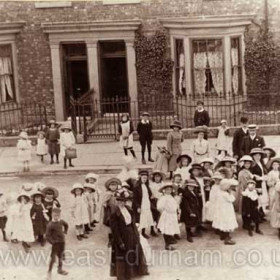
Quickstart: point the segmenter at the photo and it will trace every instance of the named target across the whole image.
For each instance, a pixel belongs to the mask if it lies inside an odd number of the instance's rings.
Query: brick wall
[[[26,101],[33,100],[38,100],[47,103],[49,114],[54,114],[54,107],[50,53],[47,35],[43,34],[41,27],[42,22],[84,21],[101,20],[128,19],[140,18],[143,22],[142,28],[144,32],[152,32],[159,27],[158,17],[178,17],[204,15],[219,15],[248,13],[257,15],[256,22],[260,22],[264,17],[264,0],[144,0],[139,4],[117,5],[103,5],[102,1],[72,2],[72,7],[62,8],[36,9],[34,2],[0,2],[0,22],[11,21],[25,21],[26,23],[22,31],[18,36],[17,43],[19,86],[21,99]],[[280,12],[278,0],[268,0],[269,4],[269,12],[270,28],[275,34],[275,39],[280,42]]]

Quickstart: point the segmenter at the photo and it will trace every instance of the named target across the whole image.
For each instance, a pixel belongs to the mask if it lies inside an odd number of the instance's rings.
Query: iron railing
[[[12,102],[0,104],[0,136],[14,136],[18,135],[20,131],[24,130],[28,132],[29,135],[34,135],[40,130],[44,130],[47,124],[47,114],[45,106],[37,102],[29,102],[31,103],[24,102],[20,103]]]

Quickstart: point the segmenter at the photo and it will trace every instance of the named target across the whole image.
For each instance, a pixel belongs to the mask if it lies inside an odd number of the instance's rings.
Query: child
[[[121,148],[122,147],[126,156],[128,155],[128,150],[130,151],[134,159],[136,159],[136,157],[135,153],[133,149],[133,132],[134,130],[132,121],[129,119],[129,115],[126,113],[125,113],[121,115],[121,121],[119,125],[119,129],[120,139]]]
[[[180,221],[184,223],[185,223],[186,230],[187,236],[187,241],[192,243],[193,241],[193,237],[197,235],[192,233],[191,229],[194,227],[196,228],[201,225],[200,200],[195,191],[195,188],[199,188],[198,183],[194,180],[191,179],[186,181],[186,186],[184,190],[182,195],[181,210],[181,216]]]
[[[204,137],[207,133],[207,131],[205,127],[199,126],[200,127],[196,127],[195,132],[197,135],[197,139],[193,141],[191,148],[192,153],[193,157],[195,163],[201,163],[204,158],[208,158],[209,156],[209,150],[210,152],[209,144],[208,140],[205,140]]]
[[[153,169],[154,170],[158,170],[164,173],[164,174],[168,172],[168,161],[170,157],[170,154],[166,148],[167,147],[161,146],[161,147],[159,146],[157,147],[158,151],[156,155],[155,162]]]
[[[22,242],[22,245],[26,253],[28,253],[30,248],[29,242],[34,242],[35,238],[34,237],[33,226],[32,224],[31,213],[30,213],[32,205],[30,202],[30,197],[28,192],[23,187],[23,191],[19,194],[17,198],[19,205],[16,219],[12,237],[17,240]]]
[[[41,190],[41,191],[44,196],[43,204],[45,209],[47,210],[47,214],[49,218],[49,222],[51,220],[52,216],[52,210],[55,208],[60,208],[61,206],[60,202],[58,200],[59,193],[57,189],[53,187],[46,187]]]
[[[95,228],[95,224],[99,223],[99,218],[100,210],[99,203],[101,194],[101,190],[98,188],[97,184],[99,177],[99,175],[92,173],[88,173],[85,178],[85,182],[88,183],[93,184],[95,189],[95,193],[94,191],[92,195],[93,205],[93,220],[90,225]]]
[[[17,220],[19,209],[19,204],[17,201],[17,196],[19,196],[15,193],[9,193],[9,194],[6,200],[7,204],[7,221],[5,229],[7,236],[9,236],[12,243],[18,243],[18,241],[13,233],[14,233],[17,226]]]
[[[211,188],[211,184],[212,182],[211,177],[203,177],[204,184],[205,200],[206,203],[205,204],[209,201],[210,194]]]
[[[155,237],[157,237],[158,236],[154,228],[154,221],[152,213],[152,205],[151,201],[152,193],[149,187],[149,177],[148,171],[144,170],[143,170],[139,172],[139,178],[133,191],[133,205],[132,205],[134,212],[135,218],[137,223],[139,223],[139,229],[141,230],[143,238],[149,239],[149,237],[146,233],[146,229],[149,228],[151,229],[151,235]]]
[[[216,209],[212,224],[213,228],[214,228],[220,231],[221,240],[223,240],[225,245],[235,245],[235,242],[231,239],[230,232],[234,231],[238,226],[234,209],[233,203],[235,200],[235,196],[234,191],[230,188],[233,186],[237,186],[238,182],[233,179],[223,179],[220,184],[220,189],[217,193],[216,204]]]
[[[33,229],[35,238],[37,237],[38,242],[43,246],[45,245],[45,239],[44,234],[45,236],[47,223],[49,221],[49,217],[47,214],[48,211],[44,208],[43,201],[44,197],[43,193],[39,191],[35,191],[32,195],[31,197],[33,201],[33,205],[32,205],[30,214],[32,219]]]
[[[224,156],[228,156],[229,153],[228,153],[230,141],[229,136],[229,128],[227,125],[227,121],[222,119],[221,124],[218,128],[217,141],[216,146],[218,154],[219,155],[223,152],[224,152]]]
[[[183,182],[188,179],[189,179],[189,173],[190,165],[192,161],[192,159],[189,155],[185,154],[183,154],[177,158],[177,164],[178,166],[175,172],[175,174],[180,174]]]
[[[214,161],[210,158],[204,158],[200,163],[202,167],[202,176],[208,177],[212,177],[214,173],[213,169],[214,163]]]
[[[74,165],[72,163],[72,158],[67,157],[67,150],[70,149],[74,149],[75,147],[75,143],[76,141],[73,133],[71,127],[67,124],[66,124],[61,127],[60,143],[60,147],[62,154],[64,157],[64,169],[67,169],[67,158],[69,161],[69,167],[74,167]]]
[[[62,210],[58,208],[54,208],[52,212],[52,220],[48,223],[46,233],[46,238],[48,242],[52,245],[51,256],[48,272],[48,279],[51,279],[51,275],[53,266],[55,262],[56,256],[58,257],[58,274],[62,275],[66,275],[69,273],[62,269],[63,261],[65,246],[65,234],[67,234],[68,229],[68,225],[64,220],[60,219],[61,211]]]
[[[115,211],[117,208],[117,203],[115,195],[116,191],[121,188],[121,181],[117,178],[110,178],[105,182],[105,186],[106,190],[102,201],[103,209],[103,223],[106,227],[110,227],[110,220],[111,216]],[[112,235],[110,231],[108,234],[108,247],[110,247],[112,243]]]
[[[252,224],[253,222],[255,225],[255,232],[262,235],[263,234],[261,230],[259,228],[260,218],[258,208],[258,195],[255,188],[257,183],[253,180],[249,180],[247,183],[247,187],[245,191],[242,192],[242,212],[243,228],[247,230],[248,230],[248,232],[249,236],[253,236],[253,230],[254,228]]]
[[[159,199],[157,203],[157,208],[161,213],[160,218],[158,223],[158,227],[161,232],[163,235],[165,242],[165,249],[168,250],[174,250],[174,247],[171,246],[173,240],[173,236],[175,235],[179,235],[180,231],[177,214],[178,208],[178,204],[177,202],[171,194],[172,194],[173,188],[174,188],[172,183],[170,182],[166,182],[163,187],[161,187],[160,191],[164,194]]]
[[[89,218],[87,205],[85,196],[84,195],[84,189],[81,183],[75,183],[72,187],[71,193],[73,194],[74,198],[72,202],[71,211],[72,217],[74,218],[74,222],[76,231],[76,237],[80,242],[83,238],[86,239],[89,237],[85,234],[85,230],[84,225],[88,224],[89,222]]]
[[[23,163],[23,172],[27,172],[30,170],[29,163],[31,159],[31,148],[32,150],[31,142],[32,141],[28,140],[28,134],[25,132],[21,132],[19,136],[20,138],[18,141],[17,145],[18,153],[18,160]]]
[[[145,155],[145,150],[147,145],[148,153],[148,161],[153,162],[155,162],[154,161],[151,156],[152,149],[151,145],[152,145],[153,136],[152,131],[152,124],[150,120],[149,119],[150,114],[146,112],[145,111],[142,115],[142,120],[138,123],[137,127],[137,131],[139,136],[139,139],[141,147],[142,160],[142,164],[146,164]]]
[[[0,192],[0,228],[2,232],[3,237],[3,241],[7,242],[8,240],[6,236],[5,225],[6,227],[7,218],[6,214],[7,210],[7,206],[5,198],[4,199],[3,194],[4,193]]]
[[[268,166],[270,170],[267,176],[267,185],[269,188],[269,200],[270,210],[272,206],[271,201],[273,200],[275,189],[275,185],[279,182],[280,178],[280,173],[279,169],[280,165],[280,159],[278,158],[276,158],[271,160],[269,165]]]
[[[271,164],[271,160],[276,156],[276,153],[274,149],[267,147],[263,147],[263,151],[266,153],[266,157],[263,160],[264,164],[265,164],[267,169],[270,169]]]
[[[232,157],[228,156],[225,157],[216,165],[215,170],[219,171],[220,168],[224,168],[223,167],[228,169],[232,174],[232,176],[234,176],[236,172],[236,168],[235,168],[234,164],[236,164],[236,159]]]
[[[272,205],[270,223],[272,228],[274,228],[278,229],[278,238],[280,241],[280,183],[278,182],[275,186],[275,190],[273,199],[271,203]]]
[[[47,153],[47,146],[46,142],[45,133],[43,131],[39,131],[37,134],[37,144],[36,151],[37,155],[41,157],[41,162],[44,162],[44,157]]]
[[[209,200],[206,202],[205,207],[205,220],[212,223],[213,221],[214,214],[216,210],[217,194],[218,190],[219,192],[220,184],[221,181],[224,177],[219,172],[215,172],[212,178],[214,181],[214,183],[210,191],[209,196]]]
[[[47,129],[46,136],[48,147],[48,151],[50,155],[51,159],[50,164],[53,164],[54,162],[53,158],[55,154],[56,156],[56,161],[57,165],[59,162],[60,144],[59,145],[60,134],[57,125],[57,123],[53,120],[52,119],[49,123],[49,128]]]
[[[95,203],[94,194],[96,190],[95,189],[95,185],[90,183],[85,183],[84,186],[84,194],[86,199],[88,211],[89,217],[89,223],[87,224],[85,224],[85,232],[88,233],[91,231],[93,231],[90,225],[94,225],[94,211]]]

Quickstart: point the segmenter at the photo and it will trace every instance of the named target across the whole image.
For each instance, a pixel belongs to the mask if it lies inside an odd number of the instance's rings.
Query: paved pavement
[[[192,244],[187,242],[184,227],[181,227],[181,240],[175,245],[178,250],[173,252],[164,251],[164,244],[162,236],[149,239],[149,243],[153,251],[153,261],[149,267],[150,276],[136,279],[151,280],[190,280],[194,279],[205,280],[233,280],[238,279],[243,280],[247,279],[260,280],[280,280],[280,243],[275,230],[271,229],[268,222],[261,225],[264,235],[256,235],[249,237],[246,232],[239,228],[232,235],[237,244],[233,246],[225,246],[212,231],[204,233],[202,237],[197,237]],[[69,224],[69,231],[66,237],[67,250],[65,268],[69,272],[69,276],[58,276],[55,268],[52,280],[78,280],[93,279],[110,280],[109,273],[110,251],[107,247],[107,228],[100,226],[96,227],[88,240],[79,241],[75,238],[74,225],[69,210],[71,199],[70,189],[73,183],[78,181],[83,182],[84,175],[73,174],[68,176],[61,175],[53,176],[8,177],[0,178],[1,190],[5,193],[12,191],[18,191],[22,183],[29,182],[41,181],[49,185],[57,186],[60,193],[60,201],[62,205],[62,216]],[[23,252],[20,244],[2,243],[2,237],[0,232],[0,280],[41,280],[45,279],[50,249],[49,243],[44,248],[33,242],[31,251],[28,256]],[[105,181],[110,175],[101,175],[99,183],[102,189]],[[240,217],[238,217],[240,225]]]
[[[63,160],[60,156],[60,164],[49,165],[49,156],[45,156],[45,162],[41,163],[40,158],[35,154],[35,146],[32,151],[31,171],[30,174],[26,174],[22,173],[22,166],[17,160],[17,151],[16,147],[4,147],[0,148],[0,176],[21,175],[31,175],[46,174],[44,175],[53,174],[84,173],[90,170],[100,173],[118,173],[124,161],[124,154],[118,142],[105,142],[99,143],[81,144],[77,145],[78,158],[72,161],[76,167],[65,170],[63,168]],[[276,150],[280,155],[280,145],[278,144],[280,140],[280,136],[265,136],[266,145],[276,149]],[[137,156],[138,167],[145,168],[151,168],[153,164],[149,163],[143,166],[141,163],[140,146],[138,142],[135,142],[135,149]],[[156,140],[153,144],[153,154],[154,158],[157,151],[157,146],[166,144],[166,141],[162,140]],[[187,139],[182,143],[184,152],[189,152],[191,143],[192,143],[193,139]],[[215,156],[215,139],[210,139],[211,154]]]

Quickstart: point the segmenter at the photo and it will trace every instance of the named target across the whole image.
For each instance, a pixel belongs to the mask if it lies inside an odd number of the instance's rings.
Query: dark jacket
[[[46,229],[48,221],[44,215],[43,212],[45,210],[42,204],[37,204],[33,203],[30,213],[32,221],[34,234],[35,237],[39,235],[43,235],[46,233]]]
[[[239,128],[234,132],[232,145],[233,155],[236,156],[237,154],[238,158],[239,160],[242,156],[241,147],[243,140],[244,137],[248,136],[248,130],[246,134],[241,127]]]
[[[110,225],[112,232],[112,249],[111,264],[111,268],[110,272],[111,276],[117,276],[117,279],[130,279],[137,276],[146,275],[147,273],[147,268],[146,261],[140,241],[139,233],[136,227],[134,218],[132,210],[128,207],[126,207],[131,216],[131,224],[126,226],[125,220],[118,206],[116,210],[112,215],[110,221]]]
[[[194,125],[197,126],[202,126],[204,125],[209,126],[210,120],[210,118],[208,112],[205,110],[201,112],[198,112],[198,110],[196,110],[194,116]]]
[[[137,209],[140,208],[141,208],[142,198],[142,189],[141,184],[142,184],[140,180],[138,180],[135,187],[133,191],[133,199],[132,206],[136,223],[139,223],[140,221],[140,213],[138,213]],[[148,191],[148,195],[150,200],[151,201],[152,193],[147,183],[146,186]],[[151,202],[151,210],[152,212],[152,206],[153,206]]]
[[[133,122],[129,120],[130,124],[130,129],[129,134],[133,133],[134,129],[133,124]],[[122,134],[122,127],[120,122],[118,129],[119,134]]]
[[[49,243],[53,245],[53,244],[58,243],[64,243],[65,241],[65,234],[67,234],[68,229],[68,225],[64,220],[60,220],[56,222],[54,221],[50,221],[47,226],[46,234],[46,238]]]
[[[182,199],[180,209],[181,207],[181,217],[180,221],[184,223],[185,223],[186,227],[194,227],[200,224],[201,223],[200,204],[199,199],[195,192],[190,192],[186,187],[182,195]],[[195,214],[195,217],[192,217],[191,214]]]
[[[257,200],[253,200],[246,196],[243,196],[242,199],[242,212],[243,222],[247,225],[251,223],[252,222],[259,223],[260,221],[260,217],[258,207],[258,198]],[[247,216],[249,215],[250,217]]]
[[[251,150],[254,148],[263,148],[265,146],[265,142],[263,137],[257,135],[253,140],[249,137],[251,136],[245,136],[241,144],[241,156],[245,155],[249,155]]]
[[[256,164],[252,166],[250,170],[253,175],[263,176],[263,175],[267,174],[267,172],[266,168],[264,164],[262,164],[264,173],[263,171],[262,173],[262,171],[258,164]],[[259,181],[255,180],[256,182],[256,187],[257,189],[261,189],[262,188],[261,184],[262,186],[262,181]]]
[[[148,142],[151,144],[153,139],[152,128],[152,124],[150,120],[147,124],[142,123],[142,121],[140,121],[137,126],[137,131],[139,135],[139,139],[140,143],[147,141]]]

